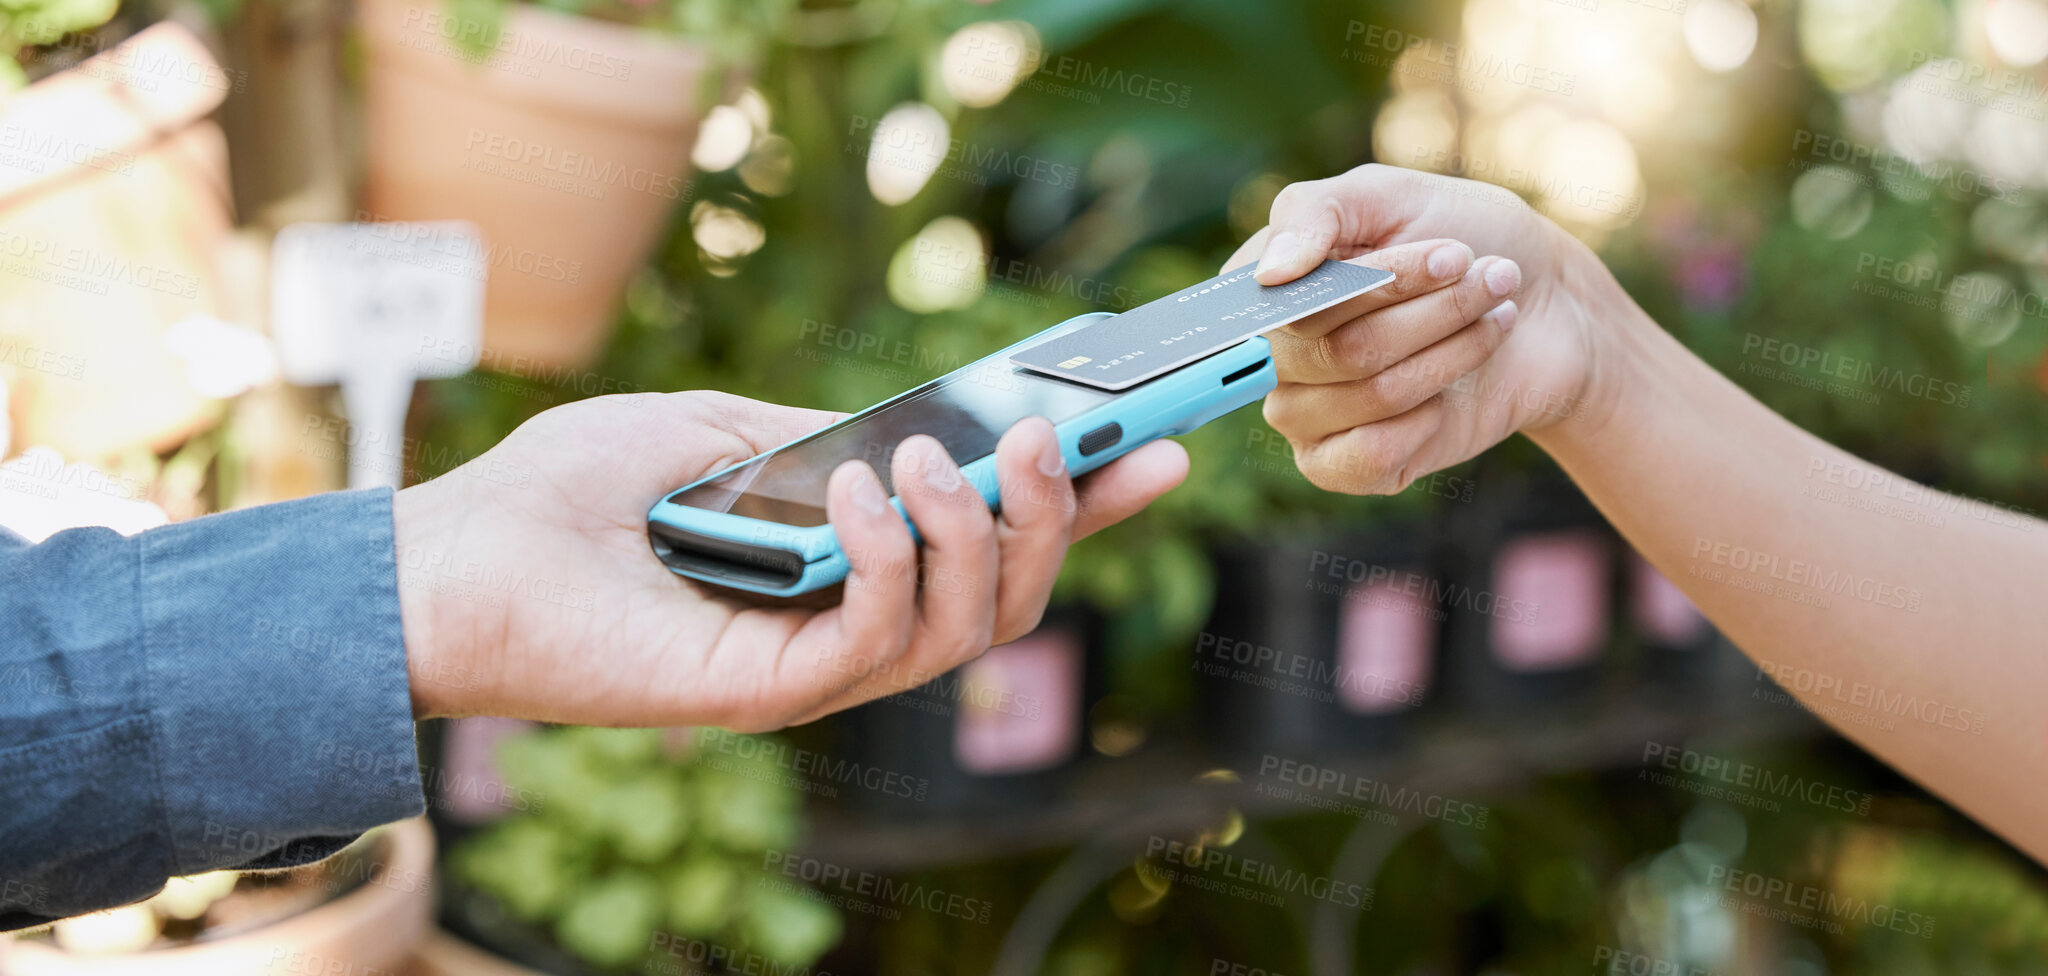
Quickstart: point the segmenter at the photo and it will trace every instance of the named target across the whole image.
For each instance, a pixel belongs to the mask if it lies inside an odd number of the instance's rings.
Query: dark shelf
[[[1286,756],[1354,777],[1370,778],[1400,789],[1482,800],[1545,775],[1621,768],[1640,764],[1646,743],[1714,734],[1726,745],[1807,739],[1833,733],[1804,710],[1753,701],[1746,690],[1725,679],[1710,689],[1634,684],[1606,687],[1578,702],[1553,704],[1496,721],[1458,713],[1419,718],[1417,733],[1393,748]],[[1213,823],[1230,807],[1256,819],[1316,813],[1317,807],[1257,792],[1259,757],[1221,757],[1184,742],[1168,742],[1123,758],[1094,757],[1082,763],[1060,798],[1019,811],[889,819],[822,809],[814,814],[805,853],[852,868],[889,872],[936,868],[1054,850],[1116,834],[1191,833]],[[1232,769],[1242,778],[1238,783],[1196,782],[1204,772]]]

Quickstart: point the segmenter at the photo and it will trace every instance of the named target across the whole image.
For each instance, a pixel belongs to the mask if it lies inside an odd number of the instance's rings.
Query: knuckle
[[[1409,488],[1421,473],[1412,466],[1404,463],[1393,472],[1387,483],[1387,494],[1397,494]]]
[[[1344,177],[1359,181],[1373,181],[1399,177],[1416,171],[1376,162],[1371,162],[1355,167],[1344,175]]]
[[[1474,268],[1468,272],[1464,279],[1449,291],[1456,321],[1461,326],[1476,322],[1490,307],[1489,303],[1490,295],[1483,279],[1483,270],[1475,263]]]
[[[1293,416],[1291,405],[1296,399],[1285,386],[1266,397],[1260,411],[1267,424],[1281,434],[1291,437],[1294,429]]]
[[[967,511],[952,532],[948,533],[957,544],[962,544],[976,549],[991,548],[997,543],[998,535],[994,519],[984,506],[978,511]]]
[[[1291,213],[1304,206],[1311,191],[1307,189],[1309,184],[1297,182],[1286,185],[1275,195],[1272,205],[1271,212],[1274,217],[1273,224],[1279,225],[1279,215]]]
[[[1017,615],[1011,626],[999,635],[999,639],[1005,642],[1025,636],[1037,630],[1042,622],[1045,611],[1045,607],[1041,604],[1030,608]]]
[[[1418,384],[1411,367],[1412,359],[1395,368],[1382,371],[1360,382],[1358,395],[1371,416],[1380,417],[1392,414]]]
[[[1358,478],[1340,466],[1322,462],[1301,465],[1301,470],[1305,477],[1317,488],[1334,493],[1351,494],[1364,494]]]
[[[1345,438],[1345,454],[1352,463],[1345,473],[1350,492],[1357,494],[1386,494],[1388,484],[1397,477],[1405,459],[1396,455],[1395,450],[1386,439],[1369,434]]]
[[[992,642],[993,637],[991,629],[985,627],[962,635],[947,643],[944,670],[948,671],[971,662],[984,654]]]
[[[1340,340],[1334,340],[1326,336],[1307,343],[1310,367],[1308,371],[1314,375],[1323,377],[1339,375],[1344,371],[1346,357],[1340,345]]]
[[[1379,338],[1381,330],[1373,317],[1368,316],[1346,326],[1337,334],[1339,349],[1334,357],[1354,376],[1369,375],[1383,370],[1387,365]]]
[[[1479,330],[1478,341],[1482,354],[1479,358],[1483,361],[1503,346],[1507,338],[1508,332],[1498,322],[1488,321],[1483,328]]]

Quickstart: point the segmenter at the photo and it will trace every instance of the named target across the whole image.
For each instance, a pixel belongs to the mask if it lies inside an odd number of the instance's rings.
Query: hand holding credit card
[[[1348,320],[1358,299],[1395,279],[1391,272],[1327,260],[1308,274],[1280,286],[1263,286],[1253,279],[1255,269],[1249,265],[1197,284],[1082,329],[1034,345],[1010,356],[1010,362],[1026,369],[1110,391],[1124,390],[1253,337],[1293,323]]]

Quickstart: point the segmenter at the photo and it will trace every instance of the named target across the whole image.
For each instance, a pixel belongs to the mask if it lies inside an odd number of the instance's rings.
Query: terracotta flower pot
[[[422,819],[398,823],[384,836],[388,844],[375,865],[375,876],[388,883],[365,883],[314,908],[271,923],[174,948],[102,956],[75,955],[38,940],[0,943],[0,970],[12,976],[215,976],[230,974],[398,973],[427,935],[434,904],[432,889],[434,842],[432,831]]]
[[[219,315],[223,296],[217,255],[231,224],[225,140],[208,116],[239,80],[218,66],[190,31],[168,21],[0,101],[0,381],[10,394],[15,446],[47,445],[74,460],[97,460],[137,446],[158,450],[172,446],[213,421],[218,407],[188,382],[186,365],[165,342],[170,328],[193,315]]]
[[[702,49],[651,33],[520,4],[510,9],[498,44],[479,53],[460,42],[480,34],[481,25],[449,14],[438,0],[363,0],[359,14],[369,53],[365,97],[369,154],[363,220],[467,219],[483,231],[488,271],[483,367],[511,371],[587,364],[600,353],[626,282],[662,232],[668,213],[689,191],[688,158],[698,122],[697,97],[707,60]]]

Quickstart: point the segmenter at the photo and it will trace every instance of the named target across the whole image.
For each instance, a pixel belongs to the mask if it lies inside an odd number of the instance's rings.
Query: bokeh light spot
[[[887,273],[887,287],[892,300],[909,311],[925,314],[967,307],[979,298],[986,286],[987,252],[981,232],[970,222],[954,215],[936,218],[896,250]]]

